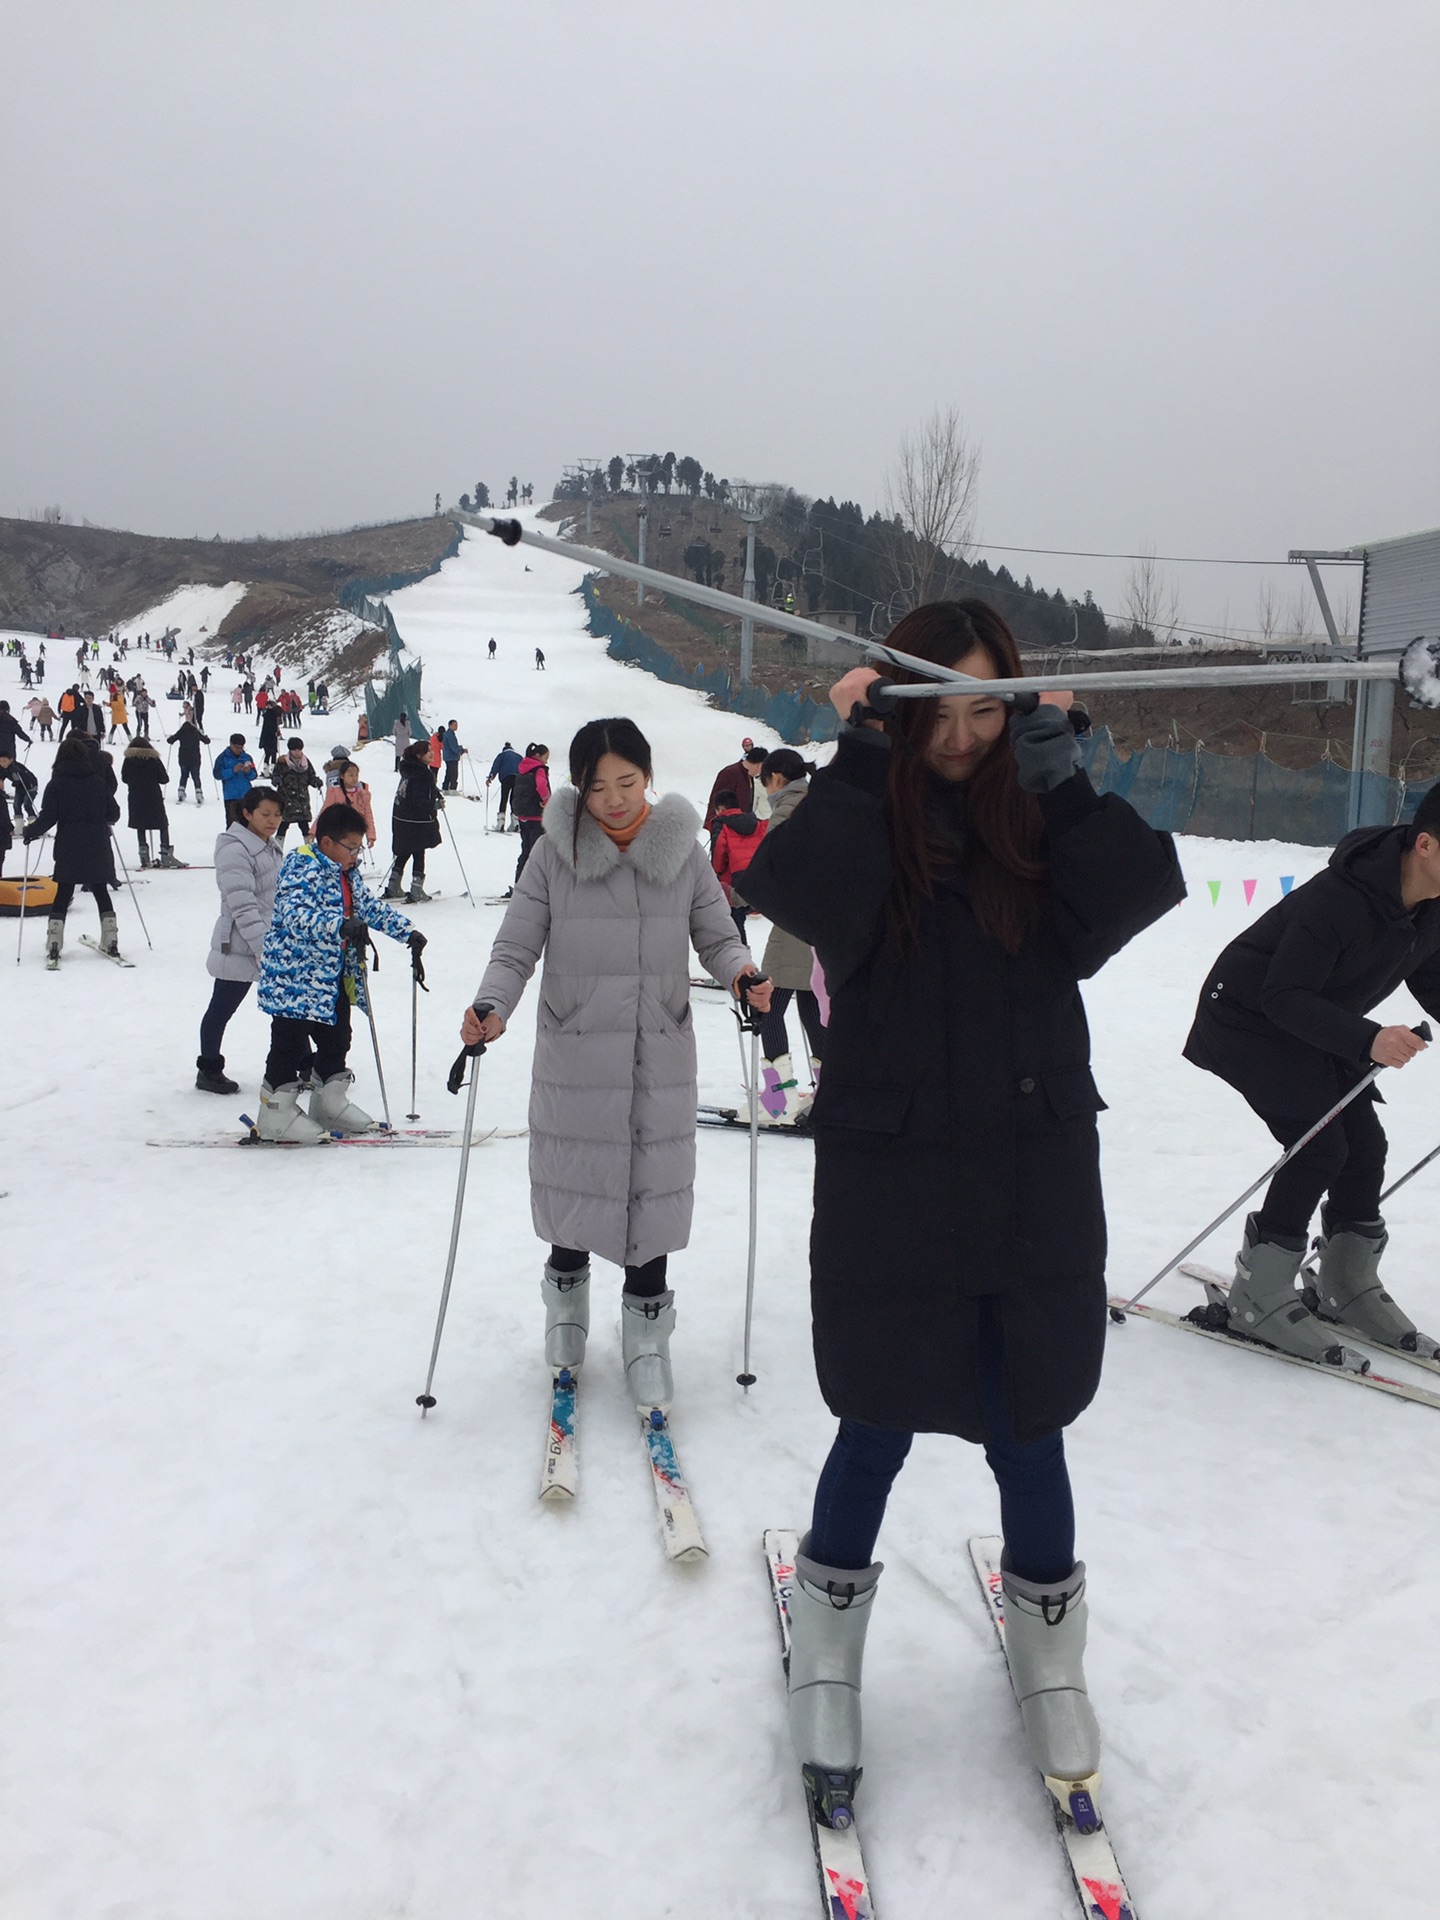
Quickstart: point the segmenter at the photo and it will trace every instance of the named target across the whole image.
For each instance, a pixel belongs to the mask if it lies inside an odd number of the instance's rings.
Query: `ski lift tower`
[[[745,600],[753,602],[756,596],[756,580],[754,563],[756,528],[766,518],[774,491],[772,486],[738,480],[731,483],[730,498],[746,524],[746,556],[742,595]],[[742,687],[751,684],[753,676],[754,619],[746,615],[742,620],[740,658],[740,679]]]
[[[653,457],[637,458],[634,463],[639,491],[638,524],[638,564],[643,567],[646,563],[646,540],[648,520],[648,496],[646,490],[646,481],[658,463]],[[642,581],[636,581],[636,606],[641,609],[645,604],[645,589]]]

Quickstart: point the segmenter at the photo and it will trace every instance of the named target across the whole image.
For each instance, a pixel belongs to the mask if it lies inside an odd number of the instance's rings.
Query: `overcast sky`
[[[861,0],[609,0],[468,0],[0,0],[5,99],[0,121],[0,513],[60,504],[70,517],[164,534],[286,532],[401,516],[518,472],[543,494],[576,456],[673,449],[714,469],[876,504],[899,437],[938,403],[959,406],[982,450],[980,537],[1011,545],[1263,558],[1440,525],[1440,9],[1433,0],[1219,5]],[[1253,569],[1174,569],[1193,619],[1256,625]],[[994,554],[1038,582],[1119,604],[1125,563]]]

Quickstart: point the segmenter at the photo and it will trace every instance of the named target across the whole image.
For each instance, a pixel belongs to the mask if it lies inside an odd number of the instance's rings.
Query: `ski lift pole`
[[[1268,1169],[1157,1272],[1139,1291],[1124,1302],[1110,1308],[1111,1319],[1122,1324],[1126,1312],[1135,1305],[1164,1278],[1183,1262],[1196,1248],[1320,1134],[1337,1116],[1369,1087],[1384,1069],[1383,1065],[1377,1064],[1318,1120]],[[1428,1044],[1434,1036],[1428,1022],[1422,1021],[1411,1031]]]
[[[466,1187],[478,1083],[478,1062],[486,1050],[486,1043],[481,1040],[465,1047],[452,1066],[446,1083],[451,1095],[458,1093],[468,1060],[471,1064],[457,1188],[448,1253],[430,1359],[424,1391],[415,1399],[422,1411],[422,1419],[436,1403],[432,1388],[453,1279]],[[487,1006],[474,1009],[478,1018],[483,1019],[492,1009]]]
[[[750,1001],[750,991],[767,980],[768,975],[743,976],[739,984],[741,1005],[734,1010],[741,1033],[750,1034],[750,1132],[749,1217],[742,1370],[735,1378],[747,1394],[757,1378],[751,1369],[751,1346],[758,1224],[759,1045],[763,1017]]]
[[[1076,675],[1075,671],[990,680],[964,675],[888,646],[883,641],[850,635],[816,621],[772,609],[760,610],[755,602],[594,549],[540,535],[516,521],[461,512],[455,517],[512,545],[523,544],[569,558],[592,570],[621,576],[744,621],[753,620],[766,627],[854,647],[859,653],[919,675],[928,685],[883,685],[870,701],[876,716],[893,710],[885,702],[957,693],[1012,700],[1018,695],[1073,690],[1080,684],[1089,692],[1296,684],[1317,679],[1317,662],[1270,662],[1253,666],[1188,666],[1108,671]],[[1328,680],[1399,682],[1416,706],[1440,709],[1440,640],[1417,636],[1399,657],[1324,661],[1322,677]]]

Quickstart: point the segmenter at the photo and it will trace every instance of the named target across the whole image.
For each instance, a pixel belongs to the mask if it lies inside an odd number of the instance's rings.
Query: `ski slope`
[[[424,1920],[814,1916],[817,1899],[759,1540],[765,1525],[801,1526],[833,1430],[810,1366],[806,1258],[810,1147],[763,1139],[754,1390],[739,1392],[748,1142],[704,1133],[692,1247],[676,1258],[675,1435],[712,1556],[696,1569],[664,1563],[638,1425],[621,1392],[617,1273],[600,1266],[580,1417],[581,1496],[570,1512],[537,1502],[548,1394],[523,1139],[476,1151],[433,1414],[417,1416],[450,1227],[458,1157],[447,1152],[226,1153],[147,1147],[147,1138],[219,1136],[254,1104],[267,1030],[251,999],[228,1032],[233,1103],[191,1090],[214,876],[153,873],[120,913],[129,973],[78,947],[94,905],[76,901],[61,973],[42,969],[40,931],[0,919],[0,1058],[4,1063],[0,1619],[4,1619],[0,1913],[25,1920]],[[1440,1414],[1133,1322],[1113,1331],[1102,1394],[1068,1437],[1093,1618],[1089,1678],[1105,1734],[1105,1807],[1144,1920],[1336,1920],[1431,1911],[1440,1682],[1435,1615]],[[996,1496],[978,1449],[922,1436],[892,1498],[866,1669],[865,1843],[882,1920],[1076,1911],[965,1545],[999,1526]],[[1178,1058],[1196,988],[1219,945],[1322,861],[1315,849],[1184,841],[1190,900],[1090,983],[1116,1289],[1132,1290],[1277,1153],[1237,1097]],[[471,535],[438,575],[392,598],[399,629],[424,660],[428,720],[456,719],[481,776],[505,738],[563,749],[582,719],[628,711],[653,738],[659,785],[699,800],[752,725],[611,660],[583,629],[573,564]],[[420,1003],[418,1110],[428,1126],[459,1122],[442,1082],[501,910],[468,903],[450,839],[430,859],[429,994]],[[1388,1274],[1421,1323],[1440,1328],[1440,1172],[1396,1196]],[[1409,1166],[1440,1134],[1440,1052],[1385,1080],[1393,1171]],[[481,1066],[479,1125],[524,1125],[534,994]],[[409,1109],[410,982],[401,950],[384,943],[375,999],[392,1111]],[[508,885],[517,839],[485,834],[483,805],[459,799],[445,815],[477,896]],[[703,1099],[737,1098],[735,1025],[716,996],[696,996]],[[217,804],[170,809],[180,857],[205,862],[222,819]],[[384,824],[394,777],[386,742],[359,755]],[[314,758],[355,735],[352,713],[301,728]],[[217,749],[231,729],[227,674],[212,673],[208,728]],[[365,1028],[352,1051],[361,1101],[379,1111]],[[1173,1277],[1152,1297],[1183,1311],[1199,1290]],[[17,663],[0,658],[0,691],[21,709]],[[1201,1255],[1223,1264],[1235,1243],[1227,1229]],[[69,684],[56,642],[48,692]]]

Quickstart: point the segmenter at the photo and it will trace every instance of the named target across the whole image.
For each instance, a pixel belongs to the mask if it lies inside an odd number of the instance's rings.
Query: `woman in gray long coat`
[[[583,1358],[589,1318],[589,1255],[597,1254],[626,1269],[621,1321],[626,1374],[638,1408],[668,1407],[672,1390],[668,1348],[675,1317],[666,1257],[688,1243],[693,1204],[697,1077],[689,992],[691,945],[710,974],[733,983],[756,972],[700,843],[698,814],[680,795],[646,803],[653,768],[649,745],[632,721],[590,721],[570,743],[570,787],[556,791],[544,811],[544,831],[518,882],[462,1033],[468,1044],[499,1039],[543,955],[530,1114],[532,1213],[538,1235],[551,1244],[541,1286],[547,1310],[546,1358],[553,1371],[577,1370]],[[766,984],[751,993],[762,1012],[770,1002]]]
[[[258,978],[261,952],[273,912],[277,876],[284,853],[274,838],[283,816],[278,793],[269,786],[255,785],[238,801],[238,818],[216,839],[215,874],[222,909],[213,929],[207,968],[214,981],[211,999],[201,1022],[196,1089],[219,1094],[233,1094],[240,1089],[224,1074],[223,1039],[228,1021]]]

